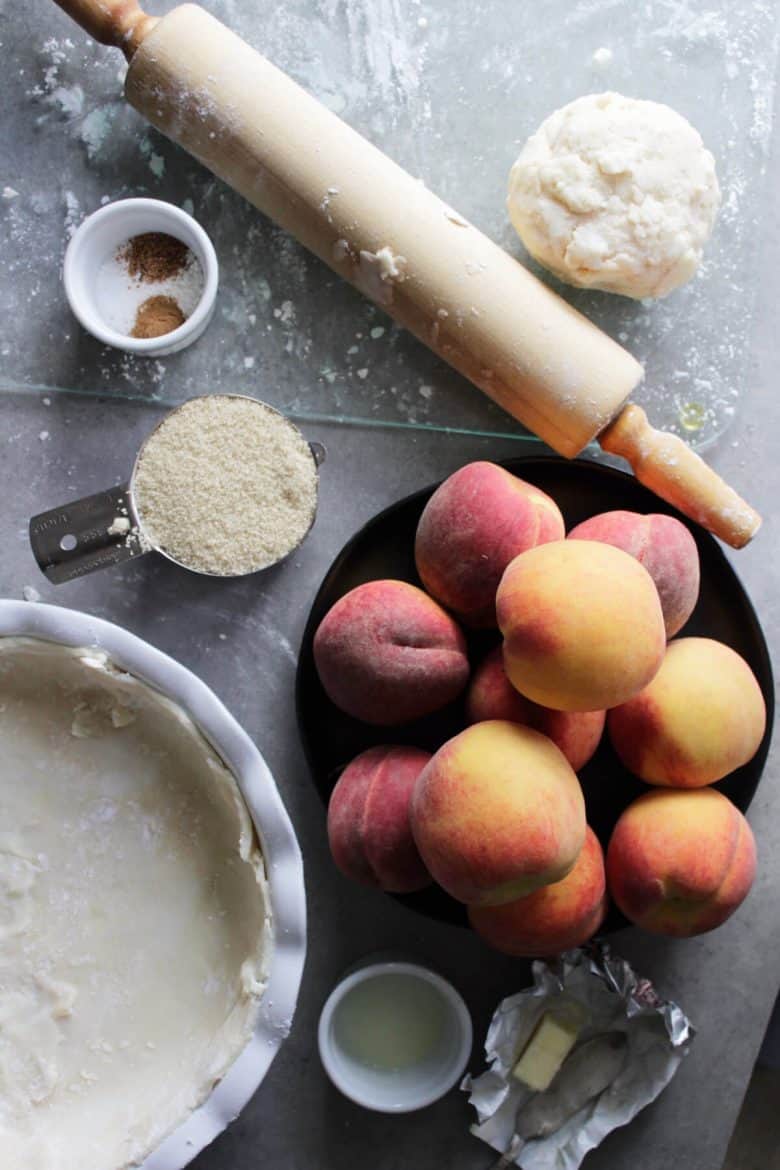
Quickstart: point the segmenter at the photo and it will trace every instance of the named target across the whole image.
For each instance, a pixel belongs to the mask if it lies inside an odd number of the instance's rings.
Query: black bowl
[[[312,646],[317,626],[334,603],[355,586],[377,578],[395,578],[421,585],[414,564],[414,537],[420,514],[437,485],[403,499],[377,515],[354,536],[334,560],[316,596],[303,637],[296,682],[297,713],[303,746],[317,790],[325,804],[344,766],[359,753],[382,742],[409,744],[433,751],[465,726],[461,701],[433,715],[398,728],[376,728],[343,714],[325,695],[314,665]],[[561,509],[568,529],[592,515],[613,509],[668,513],[687,525],[697,543],[701,565],[701,589],[697,605],[682,634],[712,637],[729,645],[749,663],[758,680],[767,705],[767,731],[753,759],[715,786],[745,812],[754,796],[770,747],[774,708],[774,688],[769,654],[756,614],[741,583],[716,540],[639,484],[633,477],[600,464],[549,457],[508,459],[501,466],[551,494]],[[593,759],[580,772],[589,822],[605,847],[620,812],[648,788],[621,765],[605,735]],[[465,908],[436,886],[418,893],[398,897],[404,905],[441,920],[465,925]],[[499,640],[498,631],[467,633],[471,661],[475,665]],[[613,908],[604,927],[614,930],[626,922]]]

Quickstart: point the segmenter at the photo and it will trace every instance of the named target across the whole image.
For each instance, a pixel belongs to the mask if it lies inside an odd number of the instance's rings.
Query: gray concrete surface
[[[328,446],[319,519],[309,539],[293,559],[263,577],[230,583],[199,580],[154,557],[56,589],[40,578],[27,545],[26,522],[31,513],[124,479],[140,440],[160,416],[159,405],[28,392],[0,397],[0,595],[19,598],[25,585],[37,586],[44,600],[91,612],[118,622],[182,661],[211,685],[249,731],[268,759],[299,835],[305,859],[310,922],[309,955],[294,1028],[262,1087],[240,1118],[194,1164],[198,1170],[315,1170],[345,1170],[349,1167],[484,1170],[492,1154],[467,1133],[470,1117],[465,1097],[456,1091],[427,1111],[403,1117],[374,1116],[348,1103],[327,1083],[316,1056],[315,1033],[318,1010],[340,972],[364,953],[379,949],[402,949],[434,964],[458,986],[473,1012],[477,1041],[471,1068],[481,1067],[480,1043],[496,1001],[528,982],[527,966],[489,953],[467,932],[422,919],[375,893],[352,887],[336,873],[327,856],[323,809],[308,777],[296,732],[293,692],[296,651],[313,594],[333,556],[356,528],[386,504],[448,473],[469,459],[518,455],[516,442],[309,424],[306,432]],[[588,1158],[588,1170],[714,1170],[722,1164],[780,980],[780,914],[776,892],[780,878],[780,797],[777,753],[773,753],[750,813],[761,859],[756,887],[738,914],[717,933],[685,942],[666,941],[628,930],[614,937],[615,948],[688,1011],[699,1031],[692,1053],[663,1097]],[[780,646],[780,556],[777,539],[780,400],[777,393],[780,228],[775,214],[763,223],[760,267],[754,275],[762,294],[754,341],[743,353],[755,387],[734,425],[709,457],[764,512],[767,524],[752,546],[732,558],[754,601],[774,655]],[[774,190],[780,181],[780,158],[775,150],[770,179]],[[314,267],[312,282],[325,277]]]
[[[762,1065],[780,1072],[780,997],[775,1005],[760,1054],[759,1060]]]
[[[778,1132],[777,1104],[780,1097],[780,1070],[758,1066],[753,1075],[733,1137],[729,1146],[723,1170],[780,1170],[780,1146],[777,1139]]]

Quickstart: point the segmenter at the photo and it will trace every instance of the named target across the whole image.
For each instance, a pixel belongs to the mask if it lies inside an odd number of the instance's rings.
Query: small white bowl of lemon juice
[[[352,971],[336,986],[325,1003],[320,1017],[318,1038],[321,1061],[332,1082],[346,1096],[365,1108],[388,1113],[410,1112],[433,1103],[450,1090],[462,1077],[472,1049],[472,1023],[465,1003],[454,987],[439,975],[425,967],[405,961],[375,962]]]

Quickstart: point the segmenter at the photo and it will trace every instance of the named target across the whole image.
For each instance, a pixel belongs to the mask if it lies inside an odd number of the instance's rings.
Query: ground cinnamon
[[[118,258],[125,264],[131,276],[145,282],[157,282],[172,278],[180,274],[186,267],[191,250],[181,241],[166,233],[158,232],[149,232],[134,236],[123,245],[118,254]]]
[[[186,319],[178,303],[173,297],[166,295],[156,295],[149,298],[138,307],[134,325],[131,333],[132,337],[145,339],[158,337],[167,334],[182,325]]]

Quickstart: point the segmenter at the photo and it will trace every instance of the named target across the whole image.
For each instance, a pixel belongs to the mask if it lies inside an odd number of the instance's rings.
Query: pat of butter
[[[552,1008],[542,1016],[513,1070],[513,1075],[530,1089],[541,1092],[548,1088],[571,1051],[587,1018],[585,1009],[574,1001],[568,1001]]]

